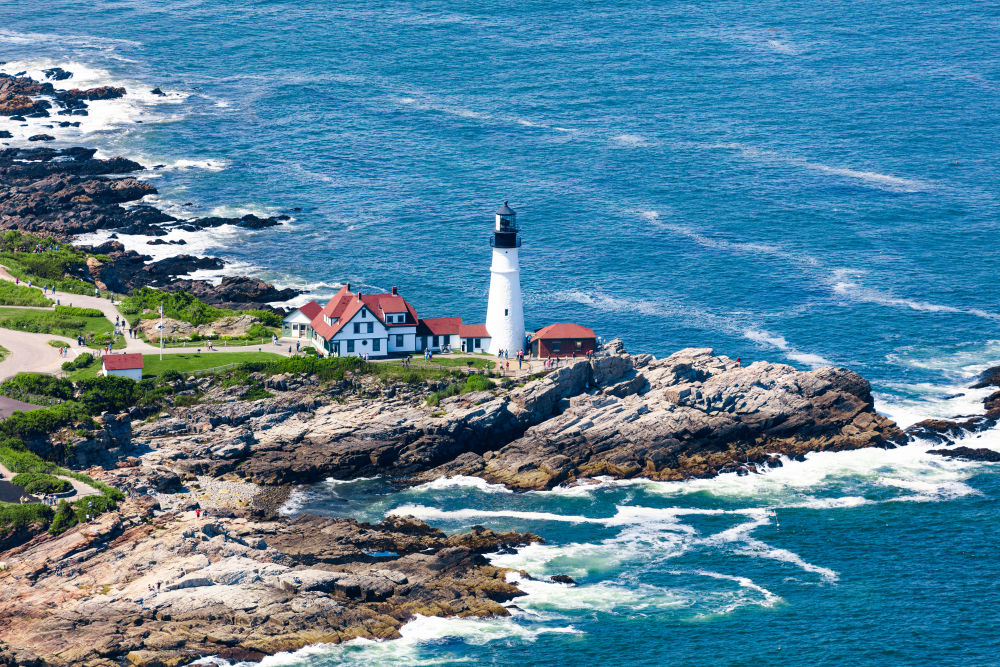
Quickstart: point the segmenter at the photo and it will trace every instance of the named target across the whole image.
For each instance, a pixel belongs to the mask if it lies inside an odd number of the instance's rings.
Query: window
[[[336,343],[332,343],[332,351],[335,355],[339,356],[340,354],[340,343],[338,342]]]
[[[577,350],[581,350],[582,348],[582,341],[579,341],[579,340],[575,342],[575,346]]]
[[[405,340],[403,335],[396,335],[395,339],[397,339],[395,343],[396,347],[402,347],[404,344],[404,340]]]
[[[347,343],[347,352],[352,354],[355,350],[355,341],[353,340],[348,340]]]
[[[439,336],[435,335],[434,337],[433,335],[433,347],[438,347],[439,345]]]
[[[361,327],[360,323],[354,323],[353,328],[354,333],[357,334],[361,332],[360,326]]]
[[[558,353],[561,351],[561,341],[553,341],[551,345],[551,348],[553,352]]]
[[[361,318],[365,318],[366,316],[366,311],[363,307],[361,310]]]
[[[508,313],[508,309],[505,309],[504,315],[507,316],[508,316],[509,312]]]
[[[374,323],[370,322],[368,323],[367,324],[367,333],[373,333],[374,329]]]
[[[372,340],[372,348],[375,352],[380,350],[380,339],[376,339],[378,338]]]
[[[479,349],[481,346],[481,339],[477,338],[473,340],[473,350],[475,349]]]

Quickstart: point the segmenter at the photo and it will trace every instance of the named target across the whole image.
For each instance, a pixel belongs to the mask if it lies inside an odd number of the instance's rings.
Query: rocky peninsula
[[[333,477],[343,479],[380,474],[403,486],[449,475],[475,475],[520,491],[586,482],[594,476],[682,479],[731,472],[748,474],[810,451],[896,446],[906,439],[893,422],[875,412],[868,382],[848,369],[828,368],[805,372],[786,365],[758,362],[746,367],[706,349],[685,349],[665,359],[628,354],[615,342],[602,357],[572,362],[528,381],[428,402],[436,382],[391,382],[360,370],[326,382],[308,374],[252,374],[244,380],[266,388],[269,397],[246,401],[247,387],[218,377],[176,379],[174,397],[195,396],[151,417],[140,409],[102,416],[103,429],[73,442],[71,464],[131,495],[118,511],[58,535],[28,535],[3,555],[1,619],[7,664],[158,665],[180,665],[205,654],[250,659],[319,642],[339,642],[355,637],[390,638],[415,614],[489,616],[509,613],[502,603],[521,594],[483,555],[542,539],[530,534],[497,534],[481,527],[451,537],[412,518],[391,518],[375,526],[344,519],[284,515],[276,511],[294,486]]]

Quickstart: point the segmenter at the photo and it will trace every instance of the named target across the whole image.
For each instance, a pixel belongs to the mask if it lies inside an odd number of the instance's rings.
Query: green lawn
[[[52,304],[52,301],[44,296],[40,290],[23,284],[19,285],[5,280],[0,280],[0,305],[15,306],[48,306]]]
[[[459,368],[467,368],[470,361],[475,368],[491,367],[495,365],[495,359],[490,356],[483,356],[469,357],[465,356],[459,357],[442,354],[436,355],[429,361],[425,361],[422,355],[418,354],[413,356],[410,361],[411,367],[434,368],[438,367]],[[392,359],[378,362],[393,365],[401,365],[401,359]]]
[[[168,370],[175,370],[182,374],[233,364],[254,361],[268,361],[280,358],[283,356],[267,352],[202,352],[201,354],[195,353],[164,353],[162,362],[157,354],[143,355],[144,368],[143,376],[157,376]]]
[[[169,370],[174,370],[182,374],[234,364],[252,361],[267,361],[283,357],[281,355],[265,352],[204,352],[200,353],[165,353],[161,362],[157,353],[143,355],[143,378],[158,376]],[[96,377],[102,366],[100,358],[96,358],[93,364],[87,367],[69,372],[66,376],[70,381],[77,381],[82,379]]]

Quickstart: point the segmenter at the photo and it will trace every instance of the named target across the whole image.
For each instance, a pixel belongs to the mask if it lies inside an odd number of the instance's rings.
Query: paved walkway
[[[11,352],[0,364],[0,382],[21,372],[55,373],[59,371],[62,363],[73,358],[83,352],[93,350],[77,346],[76,341],[60,336],[0,329],[0,345]],[[69,344],[69,356],[60,356],[59,349],[47,344],[52,340],[60,340]]]
[[[28,411],[39,408],[40,406],[27,403],[13,399],[4,396],[0,396],[0,420],[10,416],[15,411]]]

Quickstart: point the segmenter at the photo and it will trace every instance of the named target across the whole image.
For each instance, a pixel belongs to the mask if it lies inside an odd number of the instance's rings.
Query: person
[[[296,341],[295,347],[297,354],[300,350],[300,341]]]
[[[509,372],[510,368],[510,363],[508,359],[506,362],[506,367],[505,374]]]
[[[197,507],[195,511],[196,513],[196,518],[200,518],[201,512],[202,511],[198,508]]]
[[[99,288],[95,287],[95,298],[99,298]]]
[[[289,345],[288,350],[288,354],[291,355],[292,353],[292,347],[293,346]]]
[[[741,358],[739,357],[737,357],[736,362],[737,366],[740,367],[741,367]]]
[[[518,369],[521,370],[522,366],[522,358],[520,355],[517,357]]]

